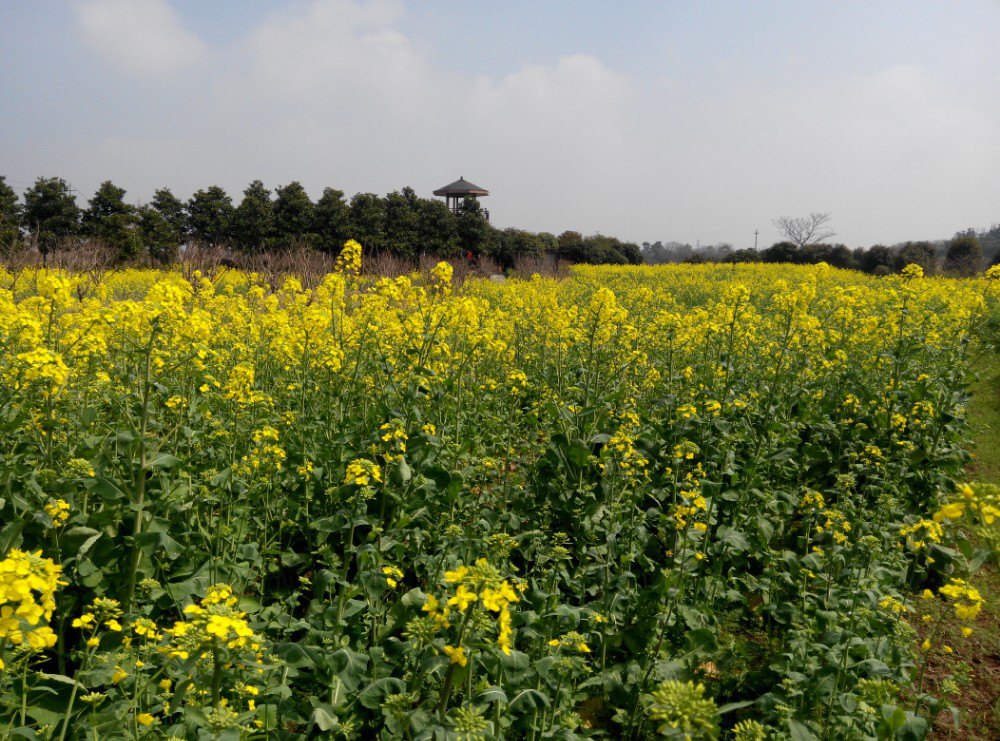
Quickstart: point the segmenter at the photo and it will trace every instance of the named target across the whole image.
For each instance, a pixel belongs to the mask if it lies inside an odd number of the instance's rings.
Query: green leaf
[[[40,672],[40,676],[45,679],[53,680],[65,684],[72,686],[78,686],[84,689],[75,679],[64,675]]]
[[[353,651],[347,647],[337,651],[331,656],[327,657],[325,661],[331,671],[343,681],[344,689],[353,694],[366,677],[369,660],[367,655]]]
[[[400,679],[392,677],[384,677],[373,682],[366,687],[357,697],[358,701],[365,707],[372,710],[378,709],[387,695],[402,693],[406,691],[406,684]]]
[[[480,693],[476,698],[476,702],[486,703],[499,702],[505,705],[508,701],[507,695],[501,687],[492,686]]]
[[[790,738],[793,741],[819,741],[818,737],[805,725],[793,719],[788,720]]]
[[[93,492],[106,502],[110,502],[124,499],[128,499],[127,495],[111,480],[103,477],[96,477]]]
[[[173,560],[180,556],[183,550],[179,543],[164,532],[151,532],[147,531],[138,535],[135,542],[138,547],[145,552],[152,554],[161,548],[169,559]]]
[[[992,556],[992,552],[990,549],[982,548],[974,551],[973,555],[969,560],[969,572],[975,572]]]
[[[77,558],[87,553],[97,540],[101,537],[101,533],[97,532],[82,543],[77,552]]]
[[[16,737],[35,740],[34,739],[38,738],[34,730],[24,726],[19,727],[8,730],[8,735],[11,739]]]
[[[172,455],[164,453],[160,453],[148,462],[147,463],[147,467],[154,470],[170,468],[180,463],[180,459]]]
[[[796,452],[796,448],[786,448],[779,450],[769,456],[767,460],[774,462],[778,462],[788,460],[794,456]]]
[[[686,634],[686,639],[689,649],[693,652],[709,652],[715,649],[716,645],[716,641],[715,632],[709,628],[697,628],[699,629],[689,630]]]
[[[314,708],[310,718],[311,722],[314,723],[319,730],[325,732],[330,731],[339,726],[339,721],[334,710],[330,705],[322,704]]]
[[[0,555],[5,555],[15,544],[25,524],[25,520],[19,517],[5,527],[0,532]]]
[[[27,708],[27,715],[38,722],[38,726],[46,725],[54,728],[63,720],[63,713],[55,712],[41,707],[37,705],[32,705]]]
[[[401,456],[398,462],[397,468],[400,478],[403,483],[408,483],[412,478],[412,473],[410,467],[403,456]]]
[[[314,666],[314,662],[312,658],[301,645],[294,643],[284,643],[276,645],[274,649],[274,654],[280,658],[283,663],[291,667],[296,668],[307,666]]]
[[[911,711],[907,711],[904,725],[896,732],[896,738],[902,741],[922,741],[926,738],[928,729],[928,723],[926,719],[915,714]]]
[[[528,688],[522,691],[511,700],[508,707],[511,713],[517,713],[546,708],[550,705],[550,701],[546,695],[537,690]]]
[[[733,550],[737,552],[743,552],[750,549],[750,544],[745,534],[728,526],[721,526],[718,530],[718,536],[721,542],[725,543]]]

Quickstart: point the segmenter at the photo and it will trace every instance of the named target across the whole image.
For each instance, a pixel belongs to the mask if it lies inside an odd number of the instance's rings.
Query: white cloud
[[[257,95],[308,106],[312,103],[338,101],[342,104],[358,104],[364,99],[399,99],[419,90],[424,65],[406,37],[391,27],[403,12],[401,4],[393,0],[375,0],[366,4],[350,0],[315,0],[297,13],[285,11],[271,16],[253,31],[241,48],[247,62],[248,74],[245,81]]]
[[[630,146],[628,109],[634,92],[628,79],[608,69],[597,57],[579,54],[560,57],[550,64],[527,64],[502,77],[473,77],[431,67],[407,37],[395,30],[402,9],[398,2],[361,3],[350,0],[316,0],[306,6],[272,15],[238,46],[239,61],[219,93],[231,118],[220,136],[234,149],[235,170],[245,170],[248,161],[288,179],[300,179],[314,189],[332,183],[349,191],[364,190],[380,192],[410,184],[428,196],[430,190],[463,174],[504,196],[497,222],[541,229],[588,221],[572,191],[587,188],[592,193],[607,185],[609,168],[620,169],[633,158],[624,153]],[[596,221],[580,228],[614,228]]]
[[[499,212],[499,221],[533,229],[560,230],[572,226],[586,231],[601,230],[607,233],[615,229],[594,206],[611,204],[624,193],[625,183],[636,174],[628,170],[639,165],[641,142],[634,137],[635,90],[629,79],[608,69],[600,60],[587,54],[566,55],[550,65],[530,64],[498,80],[482,77],[462,97],[465,111],[463,139],[469,142],[459,150],[470,162],[481,162],[494,181],[484,184],[503,196],[503,206]]]
[[[165,74],[196,65],[205,59],[207,48],[202,40],[183,27],[176,13],[166,0],[86,0],[75,4],[75,10],[84,40],[111,63],[135,75]]]

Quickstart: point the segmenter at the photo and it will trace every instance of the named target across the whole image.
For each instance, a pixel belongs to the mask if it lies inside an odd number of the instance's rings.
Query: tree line
[[[422,198],[409,186],[385,196],[360,192],[348,200],[342,190],[327,187],[315,202],[298,181],[270,190],[259,179],[249,183],[237,204],[221,186],[200,189],[184,202],[168,188],[157,189],[149,203],[136,206],[125,202],[126,190],[105,180],[83,208],[70,185],[60,177],[40,177],[19,197],[0,175],[0,256],[34,248],[44,257],[56,250],[70,250],[91,242],[106,247],[117,261],[128,261],[145,256],[163,264],[177,260],[187,246],[194,244],[250,255],[305,247],[336,255],[348,238],[358,240],[369,254],[387,253],[412,260],[426,254],[444,258],[488,256],[502,267],[511,267],[519,257],[536,257],[546,254],[574,262],[641,263],[640,246],[602,235],[585,236],[570,230],[558,236],[512,228],[494,229],[477,199],[467,198],[455,213],[441,200]]]
[[[876,275],[896,274],[909,264],[919,264],[926,273],[943,272],[965,275],[973,274],[992,264],[1000,264],[1000,223],[978,231],[972,228],[958,232],[949,240],[908,241],[889,246],[880,244],[852,249],[843,244],[807,241],[803,243],[785,239],[760,250],[749,248],[735,249],[728,243],[693,247],[689,244],[676,242],[644,242],[641,247],[643,260],[650,264],[719,262],[724,263],[751,262],[813,264],[823,262],[838,268],[857,270]]]

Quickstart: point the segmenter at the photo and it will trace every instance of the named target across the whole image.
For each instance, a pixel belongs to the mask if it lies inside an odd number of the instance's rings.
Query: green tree
[[[542,243],[538,236],[530,232],[514,228],[508,228],[500,231],[495,242],[494,250],[491,255],[502,267],[507,268],[513,267],[518,258],[539,256],[543,250]]]
[[[752,263],[761,261],[761,254],[758,250],[751,248],[741,248],[731,253],[724,258],[722,262],[729,263]]]
[[[229,230],[237,250],[249,253],[259,253],[268,249],[274,244],[275,230],[275,209],[271,197],[271,193],[260,180],[254,180],[243,192],[243,198],[240,204],[234,211]]]
[[[624,256],[626,260],[629,264],[638,265],[642,263],[642,256],[641,249],[638,244],[631,242],[618,241],[617,251]]]
[[[153,198],[149,205],[160,213],[175,231],[178,243],[182,242],[189,234],[188,216],[183,202],[179,199],[167,188],[162,188],[155,191]]]
[[[327,186],[315,206],[314,213],[314,219],[311,231],[319,237],[318,247],[329,254],[338,254],[344,244],[350,237],[350,209],[344,198],[344,192]]]
[[[594,264],[627,264],[630,260],[621,248],[622,243],[614,237],[599,235],[588,236],[584,241],[587,262]]]
[[[0,176],[0,255],[9,255],[16,251],[21,243],[21,209],[16,192],[7,184],[4,176]]]
[[[973,232],[973,234],[963,233],[958,234],[949,242],[944,265],[946,270],[962,275],[972,275],[981,269],[984,258],[982,248],[978,239]]]
[[[900,248],[897,256],[896,265],[897,270],[901,270],[909,264],[919,265],[927,273],[933,272],[936,266],[936,252],[932,244],[926,241],[907,242]]]
[[[178,233],[175,227],[160,210],[152,206],[145,206],[138,209],[139,232],[143,243],[150,256],[162,264],[170,263],[177,259],[179,247]]]
[[[60,241],[77,235],[79,231],[80,210],[70,187],[66,181],[59,177],[48,178],[40,177],[24,194],[23,223],[33,236],[37,247],[44,260]]]
[[[979,233],[978,237],[985,257],[994,264],[1000,254],[1000,224],[995,224]]]
[[[16,192],[7,184],[5,176],[0,176],[0,222],[20,226],[21,220],[21,209]]]
[[[83,212],[81,221],[84,234],[91,236],[98,236],[102,231],[103,222],[112,216],[131,215],[135,210],[124,201],[125,189],[116,186],[109,180],[102,183],[90,200],[88,208]]]
[[[218,245],[227,241],[230,236],[229,231],[234,211],[232,200],[221,186],[212,186],[206,189],[197,191],[188,202],[187,211],[191,236],[196,240],[208,245]]]
[[[554,234],[547,232],[541,232],[536,235],[544,252],[556,252],[559,246],[558,239]]]
[[[127,261],[140,255],[143,249],[143,236],[140,225],[140,220],[137,210],[133,209],[125,213],[112,213],[101,218],[92,228],[92,236],[105,246],[111,249],[117,261]]]
[[[772,263],[797,263],[801,261],[800,256],[800,249],[796,244],[790,241],[783,241],[774,244],[761,252],[761,258],[763,262]]]
[[[559,258],[572,262],[585,262],[585,248],[582,233],[575,231],[567,230],[560,234],[557,239]]]
[[[385,235],[385,216],[384,203],[378,195],[370,193],[359,193],[352,198],[350,204],[350,231],[351,237],[361,243],[363,248],[371,252],[379,252],[383,250],[386,244]]]
[[[463,253],[467,252],[488,254],[496,249],[494,245],[496,239],[493,229],[487,220],[477,199],[466,197],[456,213],[459,244]]]
[[[457,218],[444,201],[433,199],[419,199],[416,205],[416,236],[419,254],[425,253],[442,257],[452,257],[460,254],[461,250],[458,235]]]
[[[860,262],[861,269],[865,272],[876,275],[885,275],[891,273],[895,268],[896,257],[891,248],[884,245],[873,245],[863,253]]]
[[[316,208],[302,184],[296,181],[285,186],[277,188],[275,192],[274,214],[277,238],[281,247],[288,247],[298,242],[304,242],[311,246],[317,246],[320,240],[314,230],[316,219]]]
[[[384,201],[385,229],[387,248],[394,253],[406,257],[414,257],[420,254],[421,248],[419,232],[419,215],[416,196],[412,188],[406,187],[402,193],[395,191],[387,195]]]

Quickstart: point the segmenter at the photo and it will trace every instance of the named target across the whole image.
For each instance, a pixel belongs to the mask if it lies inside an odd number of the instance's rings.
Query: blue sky
[[[839,239],[852,246],[949,236],[957,229],[1000,222],[1000,2],[993,0],[826,2],[605,2],[577,0],[490,3],[431,0],[302,0],[295,2],[216,0],[9,0],[0,6],[0,172],[20,191],[40,175],[65,176],[85,200],[103,179],[112,179],[139,202],[163,184],[185,197],[199,187],[220,183],[235,196],[255,177],[272,187],[300,179],[315,196],[328,184],[348,192],[386,192],[409,184],[423,195],[461,175],[492,190],[488,203],[497,225],[613,234],[637,241],[671,240],[751,244],[756,228],[764,245],[778,238],[772,219],[828,211]]]

